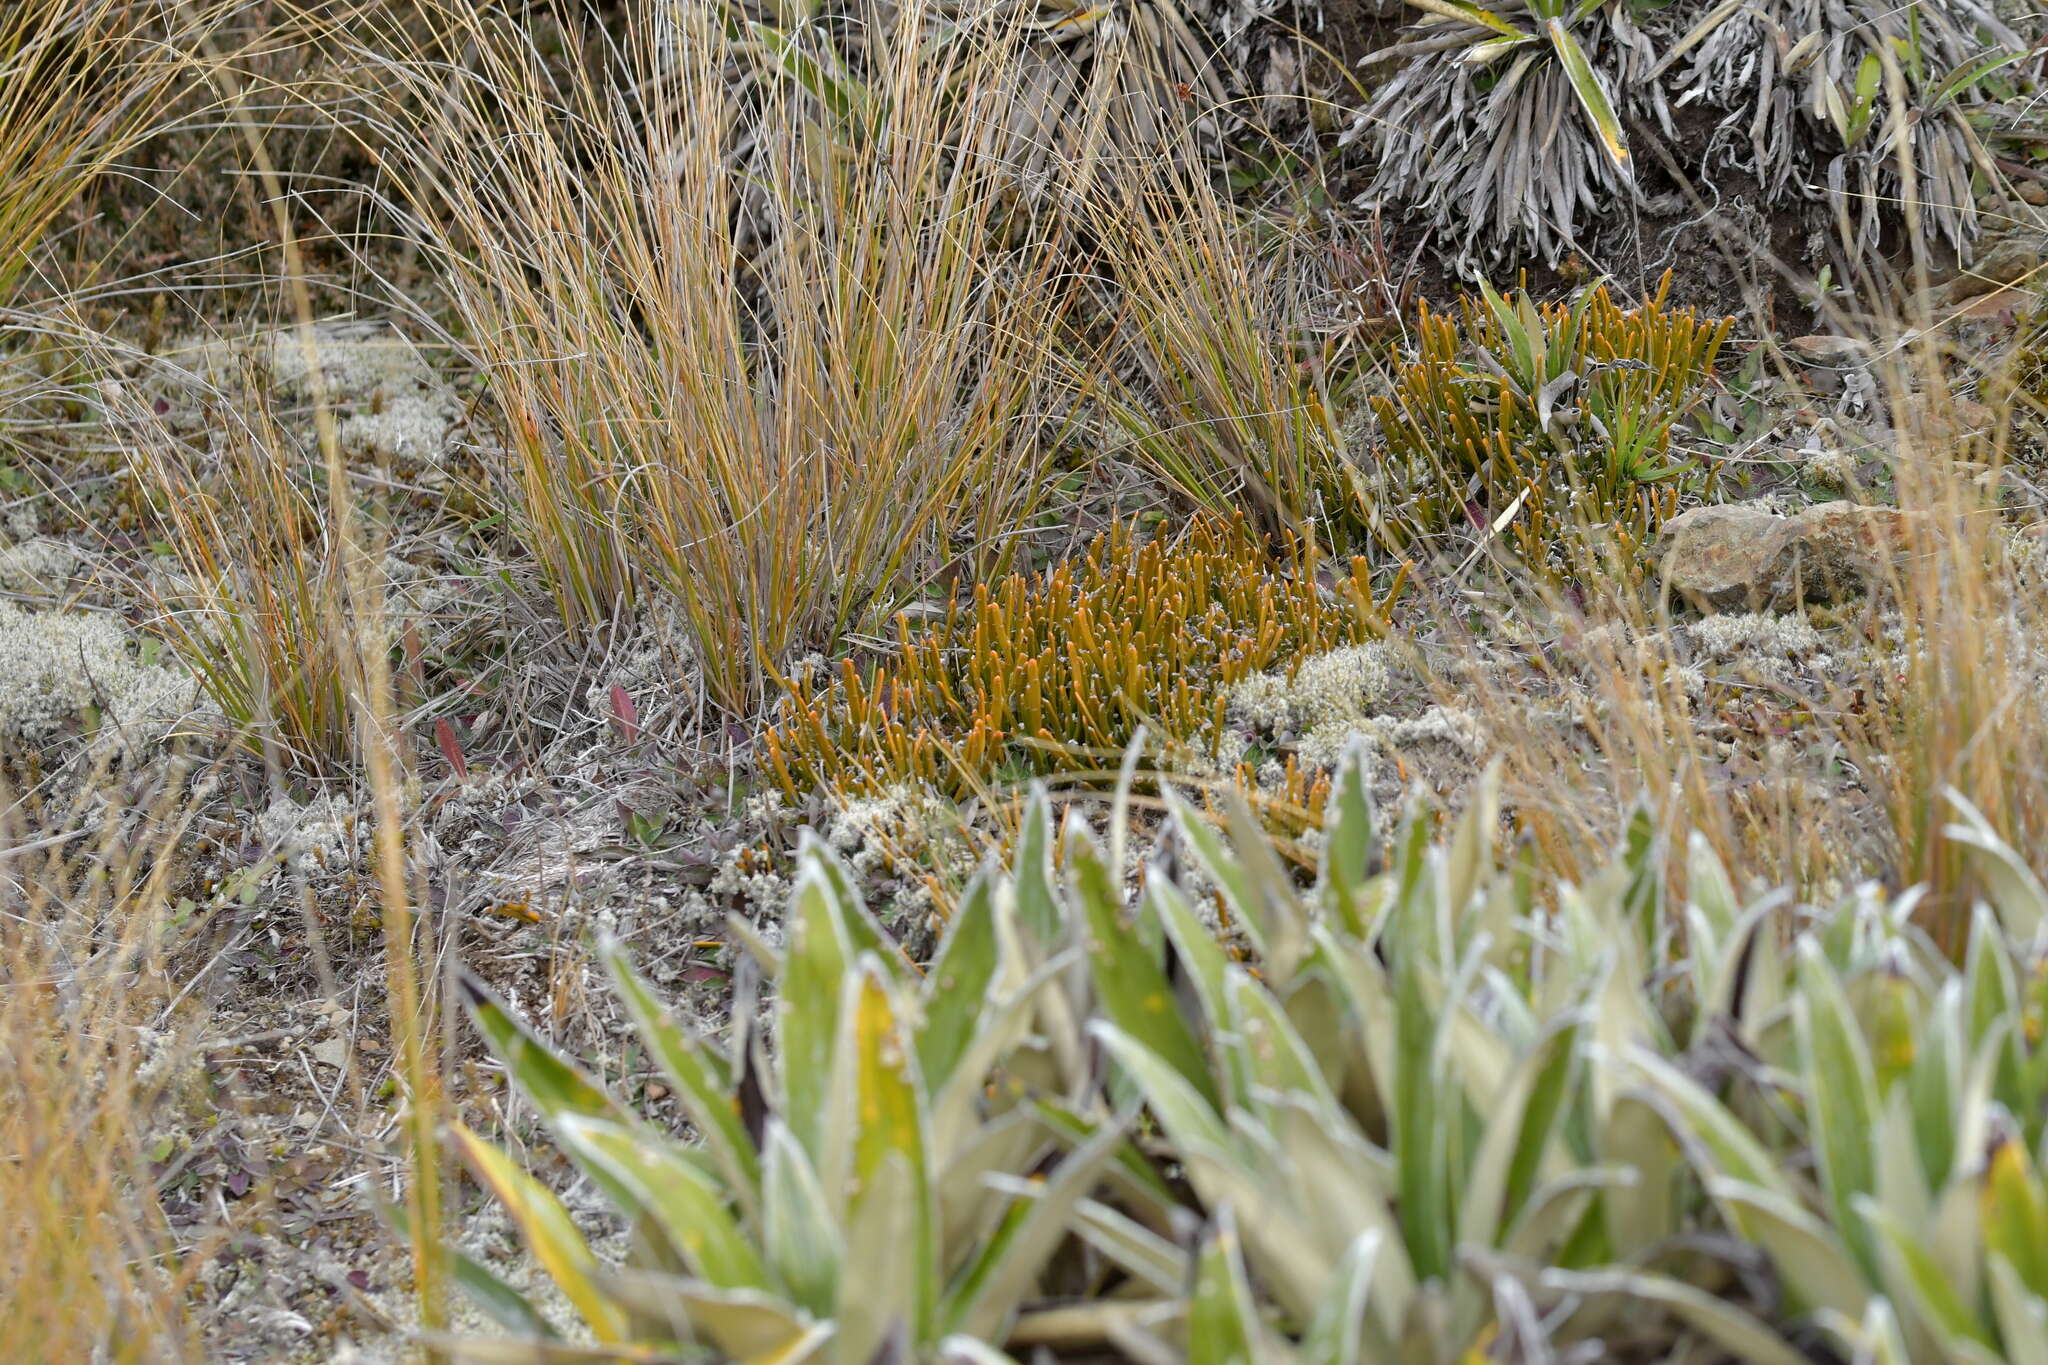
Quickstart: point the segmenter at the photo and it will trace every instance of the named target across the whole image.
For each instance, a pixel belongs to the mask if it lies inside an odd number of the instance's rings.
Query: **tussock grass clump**
[[[0,307],[13,304],[35,250],[52,221],[82,191],[148,135],[175,99],[201,76],[201,44],[219,29],[230,7],[216,3],[172,4],[149,0],[15,0],[0,11]]]
[[[1126,454],[1139,460],[1193,507],[1221,513],[1243,512],[1276,546],[1287,537],[1337,554],[1394,544],[1388,512],[1395,499],[1370,465],[1362,464],[1350,418],[1360,409],[1354,394],[1396,326],[1400,293],[1381,251],[1347,252],[1348,278],[1317,296],[1308,283],[1334,245],[1246,211],[1226,198],[1203,168],[1170,163],[1104,182],[1086,200],[1115,314],[1107,369],[1089,382]]]
[[[1221,731],[1232,685],[1262,671],[1383,633],[1385,600],[1376,600],[1363,558],[1327,589],[1312,576],[1279,571],[1244,522],[1201,517],[1179,534],[1139,542],[1130,526],[1113,527],[1081,557],[1040,576],[1013,575],[993,587],[978,585],[971,605],[955,602],[942,624],[918,633],[900,619],[898,655],[866,676],[848,659],[832,681],[801,674],[790,683],[783,720],[764,737],[769,761],[780,783],[793,794],[822,786],[859,790],[920,782],[964,798],[992,782],[1043,773],[1108,769],[1141,725],[1187,754]]]
[[[1036,396],[1063,295],[1052,254],[1030,239],[998,249],[994,227],[1009,195],[1010,44],[999,34],[928,41],[929,8],[917,3],[866,16],[865,64],[845,71],[780,42],[731,39],[711,6],[653,7],[634,18],[621,49],[557,79],[526,33],[457,3],[443,22],[473,53],[459,71],[418,64],[394,68],[386,154],[414,232],[446,275],[463,336],[512,453],[504,489],[516,528],[572,629],[601,629],[651,592],[674,594],[692,631],[710,699],[738,715],[759,710],[774,670],[885,619],[943,572],[997,572],[1045,489]]]
[[[156,627],[198,677],[234,739],[276,767],[323,775],[343,771],[355,755],[355,695],[363,680],[345,568],[323,472],[314,458],[299,451],[251,382],[237,388],[243,411],[221,411],[212,452],[198,452],[145,416],[135,422],[143,479],[161,508],[176,573],[148,584],[158,610]]]
[[[1668,307],[1669,274],[1639,308],[1623,309],[1601,284],[1571,303],[1536,305],[1525,291],[1510,300],[1482,284],[1479,300],[1466,299],[1459,320],[1422,310],[1417,320],[1417,355],[1398,369],[1391,393],[1371,400],[1390,457],[1405,467],[1421,492],[1417,520],[1424,526],[1468,519],[1503,535],[1532,566],[1573,566],[1568,537],[1595,526],[1621,550],[1633,554],[1674,509],[1697,460],[1671,458],[1673,431],[1698,400],[1733,323]]]

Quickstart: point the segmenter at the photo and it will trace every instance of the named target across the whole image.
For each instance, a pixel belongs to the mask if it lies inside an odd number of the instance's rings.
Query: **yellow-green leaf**
[[[461,1157],[504,1207],[531,1253],[602,1342],[615,1343],[624,1339],[628,1328],[626,1313],[597,1287],[592,1275],[600,1264],[559,1199],[497,1148],[460,1123],[450,1123],[449,1133]]]
[[[1569,82],[1613,166],[1625,176],[1631,174],[1631,161],[1624,130],[1581,45],[1560,18],[1546,20],[1545,30]]]

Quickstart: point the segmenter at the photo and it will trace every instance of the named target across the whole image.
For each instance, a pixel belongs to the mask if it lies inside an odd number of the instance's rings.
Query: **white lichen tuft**
[[[1291,680],[1280,671],[1250,677],[1232,688],[1228,702],[1233,719],[1286,740],[1332,725],[1366,718],[1372,705],[1386,696],[1393,676],[1386,647],[1376,641],[1313,656],[1300,664]]]
[[[1836,491],[1847,491],[1854,485],[1859,462],[1851,452],[1839,450],[1823,450],[1813,454],[1806,462],[1806,474],[1818,486]]]
[[[338,796],[322,796],[302,804],[280,795],[257,821],[256,831],[264,846],[294,872],[305,875],[353,868],[360,859],[359,818],[355,804]]]
[[[316,328],[317,361],[324,395],[336,414],[338,435],[345,450],[352,454],[388,457],[431,468],[446,451],[465,413],[462,399],[410,340],[380,323],[336,321]],[[237,340],[198,339],[174,347],[169,354],[200,384],[235,391],[251,368],[267,373],[279,397],[309,405],[315,396],[311,366],[297,330],[288,328]]]
[[[1692,640],[1702,653],[1712,660],[1727,661],[1748,655],[1806,661],[1824,650],[1824,639],[1803,614],[1733,613],[1706,617],[1690,626]]]
[[[194,711],[197,700],[196,682],[188,674],[145,661],[138,645],[115,619],[104,615],[50,611],[34,613],[0,601],[0,738],[41,743],[82,723],[93,722],[94,738],[126,749],[158,739]]]
[[[1398,752],[1426,744],[1446,745],[1466,758],[1477,758],[1487,751],[1486,735],[1477,717],[1469,711],[1434,705],[1415,717],[1371,716],[1329,721],[1303,734],[1295,747],[1297,756],[1302,765],[1334,770],[1353,739],[1363,736],[1379,751]]]
[[[1396,749],[1429,743],[1446,744],[1468,758],[1477,758],[1487,751],[1488,745],[1484,728],[1475,714],[1465,709],[1434,705],[1416,717],[1383,721],[1379,727],[1379,735],[1385,744]]]
[[[697,664],[685,613],[677,605],[651,610],[642,620],[637,637],[585,690],[583,701],[590,714],[609,723],[616,719],[612,688],[624,689],[642,726],[653,730],[662,724],[668,704],[693,692]]]
[[[395,553],[388,553],[383,561],[381,574],[387,591],[385,608],[387,617],[393,619],[432,619],[460,605],[464,599],[459,576],[430,573]]]
[[[705,889],[708,906],[713,898],[732,897],[756,912],[775,912],[785,906],[793,890],[793,883],[769,862],[758,857],[752,849],[743,847],[726,853]],[[779,921],[771,916],[764,928],[772,926],[771,942],[780,942]]]
[[[868,879],[888,875],[906,866],[925,866],[962,875],[972,870],[973,854],[962,834],[959,812],[948,802],[924,789],[896,783],[878,795],[844,797],[827,822],[825,841],[841,855],[856,874]]]
[[[75,548],[60,540],[35,537],[0,549],[0,590],[35,597],[55,596],[63,591],[82,566],[83,558]]]
[[[2007,543],[2009,559],[2016,580],[2024,588],[2038,593],[2048,588],[2048,534],[2043,533],[2048,527],[2038,524],[2017,531]]]
[[[339,435],[345,450],[428,461],[442,454],[463,413],[461,399],[406,338],[373,325],[339,324],[320,328],[317,348],[321,373],[329,399],[340,407]],[[295,330],[283,330],[270,336],[268,358],[272,372],[287,392],[309,399],[312,387],[306,353]]]

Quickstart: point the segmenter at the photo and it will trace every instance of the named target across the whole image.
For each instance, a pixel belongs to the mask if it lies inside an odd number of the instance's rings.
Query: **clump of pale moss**
[[[609,721],[615,719],[614,686],[622,688],[632,703],[641,726],[657,731],[676,707],[687,707],[695,693],[697,668],[687,620],[679,605],[653,608],[639,621],[637,633],[584,690],[583,701],[590,715]]]
[[[1485,731],[1474,712],[1435,704],[1413,717],[1372,716],[1326,722],[1303,734],[1296,745],[1296,756],[1303,765],[1333,770],[1350,744],[1361,735],[1381,750],[1397,752],[1425,744],[1444,744],[1466,758],[1477,758],[1487,750]]]
[[[2048,526],[2034,525],[2015,533],[2007,544],[2008,560],[2017,585],[2023,590],[2038,593],[2048,589],[2048,533]]]
[[[55,596],[63,591],[82,565],[82,557],[76,549],[61,540],[46,538],[33,538],[0,549],[0,588],[8,592],[35,597]]]
[[[1812,455],[1806,463],[1806,471],[1810,479],[1819,486],[1838,491],[1848,491],[1855,483],[1859,461],[1853,453],[1841,450],[1823,450]]]
[[[349,453],[391,457],[431,467],[444,452],[465,414],[462,399],[409,339],[376,323],[338,322],[316,328],[317,363],[325,397],[335,408],[340,443]],[[297,329],[289,328],[241,339],[192,341],[173,349],[171,357],[203,384],[235,393],[251,368],[275,384],[278,396],[309,403],[314,397],[313,370]]]
[[[1291,678],[1279,671],[1256,675],[1237,684],[1229,694],[1231,718],[1284,740],[1295,738],[1333,723],[1364,719],[1372,705],[1386,697],[1394,677],[1387,648],[1378,641],[1337,649],[1302,661]]]
[[[1826,642],[1808,618],[1799,614],[1749,613],[1729,613],[1705,617],[1691,626],[1691,638],[1698,649],[1712,660],[1727,661],[1747,656],[1806,661],[1823,652]]]
[[[0,601],[0,739],[40,744],[78,726],[91,730],[95,738],[126,749],[161,737],[194,710],[198,694],[193,677],[145,658],[139,646],[115,619],[104,615],[50,611],[32,612]]]

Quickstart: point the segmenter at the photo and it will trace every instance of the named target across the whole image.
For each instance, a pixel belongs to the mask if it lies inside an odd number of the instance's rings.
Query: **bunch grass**
[[[229,17],[230,5],[167,0],[21,0],[0,13],[0,308],[16,304],[47,229],[78,195],[151,134],[183,95],[199,87],[216,59],[206,54],[206,45]]]
[[[776,670],[883,621],[941,579],[999,571],[1045,492],[1046,446],[1040,399],[1050,337],[1066,297],[1052,254],[1028,233],[1010,247],[994,246],[1012,175],[1005,157],[1013,41],[998,31],[927,42],[928,7],[919,3],[867,14],[865,65],[840,76],[782,45],[731,41],[709,5],[639,10],[622,43],[557,78],[522,31],[459,3],[440,22],[468,54],[461,65],[397,65],[383,153],[413,233],[441,268],[512,457],[504,491],[517,528],[572,629],[602,630],[656,594],[674,599],[688,622],[710,699],[738,716],[760,710]]]
[[[1305,232],[1246,210],[1225,194],[1206,167],[1165,159],[1101,181],[1084,202],[1114,312],[1104,355],[1086,353],[1084,389],[1101,404],[1112,438],[1190,505],[1213,513],[1242,512],[1274,545],[1338,556],[1398,546],[1388,511],[1396,501],[1357,440],[1358,389],[1377,366],[1399,323],[1399,290],[1382,253],[1359,258],[1345,289],[1314,299],[1307,283],[1322,247]]]
[[[130,420],[146,485],[160,510],[177,574],[153,584],[159,632],[198,677],[235,739],[276,771],[328,776],[347,771],[357,754],[353,707],[362,681],[346,576],[323,471],[280,425],[257,374],[247,373],[216,400],[211,452],[201,452],[146,414]]]
[[[190,813],[172,796],[123,810],[104,799],[102,771],[75,808],[43,811],[11,792],[1,815],[9,857],[0,866],[0,902],[8,925],[0,960],[0,1180],[0,1336],[21,1359],[135,1362],[200,1358],[197,1325],[187,1316],[185,1297],[212,1248],[206,1236],[182,1246],[158,1207],[146,1144],[152,1130],[176,1117],[175,1079],[193,1061],[177,1029],[165,1029],[169,956],[179,945],[171,892]]]

